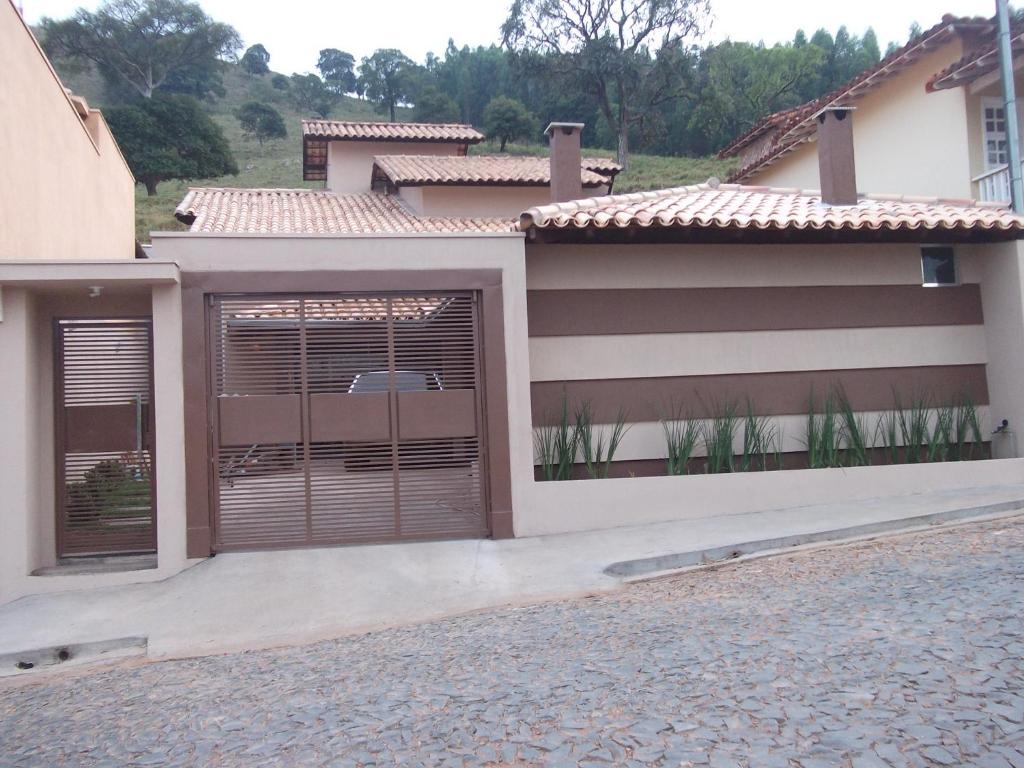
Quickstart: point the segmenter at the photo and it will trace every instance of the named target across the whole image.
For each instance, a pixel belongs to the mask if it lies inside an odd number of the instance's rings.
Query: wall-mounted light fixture
[[[103,288],[102,286],[95,285],[91,286],[88,286],[88,296],[91,298],[97,298],[101,295]]]

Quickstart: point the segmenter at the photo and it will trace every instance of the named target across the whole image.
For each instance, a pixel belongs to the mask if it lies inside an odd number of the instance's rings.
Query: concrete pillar
[[[981,287],[988,359],[987,370],[991,418],[994,426],[998,426],[1004,418],[1009,422],[1010,436],[993,435],[993,453],[996,458],[1015,458],[1021,455],[1020,443],[1024,435],[1024,241],[1012,241],[990,245],[980,250],[982,276]]]
[[[550,176],[551,202],[555,203],[581,199],[583,195],[581,161],[581,132],[584,126],[582,123],[558,123],[554,122],[549,124],[545,131],[550,143]]]
[[[180,285],[154,285],[152,292],[154,393],[158,567],[162,571],[179,571],[186,561],[186,537],[183,366],[203,366],[205,361],[183,360],[181,294]]]
[[[33,349],[33,301],[27,290],[3,286],[0,290],[3,308],[0,324],[0,355],[4,372],[0,379],[0,422],[4,427],[0,450],[0,532],[0,603],[17,596],[20,583],[30,572],[30,553],[33,547],[30,539],[31,517],[39,512],[36,476],[31,461],[37,452],[34,417],[36,406],[34,380],[35,353]]]

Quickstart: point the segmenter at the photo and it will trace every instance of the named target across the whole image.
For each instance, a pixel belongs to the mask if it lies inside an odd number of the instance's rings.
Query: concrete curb
[[[121,660],[136,657],[144,657],[147,652],[148,638],[135,636],[98,641],[67,644],[0,654],[0,678],[32,675],[44,670],[51,670],[55,667],[89,665],[104,661]]]
[[[836,543],[887,534],[898,534],[945,523],[967,521],[1007,512],[1024,512],[1024,498],[990,504],[841,528],[818,531],[689,551],[613,563],[602,571],[607,575],[619,578],[628,583],[703,566],[769,553],[780,554],[809,545]]]

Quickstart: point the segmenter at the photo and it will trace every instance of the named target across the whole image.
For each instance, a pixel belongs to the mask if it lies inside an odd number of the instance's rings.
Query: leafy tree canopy
[[[421,89],[416,99],[413,114],[414,121],[420,122],[447,123],[458,122],[460,118],[458,106],[452,98],[433,85],[427,85]]]
[[[329,90],[323,80],[315,74],[293,74],[290,79],[289,91],[293,102],[298,109],[308,114],[322,118],[327,118],[339,99],[338,95]]]
[[[45,18],[40,22],[45,49],[53,57],[92,62],[106,80],[126,84],[144,98],[149,98],[175,76],[189,69],[211,64],[218,59],[233,57],[241,46],[240,37],[231,26],[214,21],[195,3],[184,0],[108,0],[94,13],[81,8],[71,17],[61,21]]]
[[[287,134],[286,126],[283,118],[279,112],[269,105],[260,102],[250,101],[242,105],[235,114],[246,135],[257,140],[261,146],[267,139],[281,139],[286,138]]]
[[[269,72],[269,68],[270,54],[263,45],[257,43],[246,50],[240,61],[242,68],[251,75],[262,75]]]
[[[286,91],[290,88],[290,82],[288,77],[282,74],[275,74],[271,79],[272,86],[275,90]]]
[[[332,48],[320,50],[317,66],[328,89],[337,94],[346,94],[356,92],[357,80],[355,73],[355,59],[350,53]]]
[[[360,80],[367,98],[376,103],[378,110],[388,113],[392,122],[396,121],[396,106],[409,100],[414,83],[414,75],[416,68],[414,62],[397,49],[379,49],[370,56],[362,58],[359,68]]]
[[[522,103],[509,97],[500,96],[491,100],[487,105],[484,112],[484,123],[486,135],[490,138],[499,140],[500,144],[499,152],[504,152],[508,141],[518,138],[529,137],[534,133],[537,126],[536,118],[532,115]]]
[[[155,195],[159,182],[171,179],[196,179],[238,174],[238,170],[224,135],[197,100],[188,96],[160,94],[132,105],[108,108],[105,112],[106,119],[136,179],[145,185],[149,195]]]
[[[595,0],[581,3],[546,0],[513,0],[508,17],[502,27],[503,42],[509,49],[546,54],[550,63],[572,73],[577,82],[596,97],[599,107],[616,139],[619,163],[628,168],[630,128],[642,124],[649,112],[680,94],[682,85],[672,61],[686,39],[699,35],[709,11],[708,0]]]

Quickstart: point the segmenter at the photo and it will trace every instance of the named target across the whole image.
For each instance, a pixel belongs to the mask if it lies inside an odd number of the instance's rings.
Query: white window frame
[[[1004,155],[1007,151],[1006,146],[1008,139],[1008,134],[1006,130],[1006,119],[1004,102],[1000,98],[994,97],[985,97],[981,99],[980,122],[982,141],[982,152],[984,169],[989,170],[1007,165],[1008,159],[1000,163],[990,163],[988,144],[990,137],[998,139],[1000,135],[1004,143]],[[997,131],[989,133],[987,126],[986,110],[990,108],[996,108],[1004,111],[1003,119],[1004,129],[1001,133]]]

